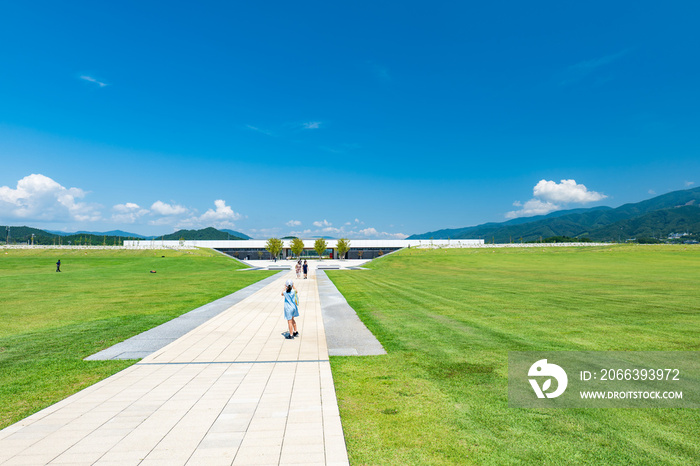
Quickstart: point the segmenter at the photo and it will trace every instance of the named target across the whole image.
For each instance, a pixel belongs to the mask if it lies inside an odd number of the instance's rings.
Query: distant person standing
[[[284,337],[287,339],[292,339],[299,335],[294,317],[299,317],[298,306],[297,291],[293,284],[293,280],[287,280],[282,295],[284,298],[284,312],[285,318],[288,322],[289,334]]]
[[[304,260],[303,267],[304,280],[305,279],[307,279],[308,273],[308,264],[306,260]]]
[[[56,272],[61,272],[60,268],[61,264],[61,263],[60,259],[59,259],[56,264]]]
[[[297,278],[301,278],[301,260],[297,260],[299,261],[296,263],[295,269]]]

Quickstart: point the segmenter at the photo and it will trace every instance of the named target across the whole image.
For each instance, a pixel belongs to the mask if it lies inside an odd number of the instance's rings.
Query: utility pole
[[[6,226],[7,234],[6,240],[6,244],[9,245],[10,233],[10,226]]]

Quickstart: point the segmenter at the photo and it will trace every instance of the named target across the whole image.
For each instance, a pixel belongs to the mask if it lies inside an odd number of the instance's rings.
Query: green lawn
[[[130,365],[136,361],[82,361],[85,357],[200,306],[238,290],[272,274],[260,271],[236,272],[243,267],[239,262],[209,250],[185,251],[75,250],[68,251],[46,250],[0,250],[0,429]],[[55,262],[60,258],[62,273],[55,273]]]
[[[509,409],[507,397],[507,351],[564,350],[700,350],[700,248],[696,246],[617,246],[613,247],[497,249],[405,250],[369,264],[370,271],[330,271],[326,272],[389,353],[382,357],[332,357],[331,362],[351,464],[700,464],[700,411],[684,409]]]

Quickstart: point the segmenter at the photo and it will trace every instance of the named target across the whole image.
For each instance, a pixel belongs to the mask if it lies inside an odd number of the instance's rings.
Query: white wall
[[[268,240],[196,240],[190,241],[164,240],[130,240],[124,241],[124,247],[132,249],[177,248],[193,248],[197,247],[206,248],[239,248],[243,249],[254,248],[265,248]],[[468,239],[466,240],[350,240],[350,248],[393,248],[416,247],[472,247],[485,244],[483,239]],[[316,239],[303,239],[305,249],[313,249]],[[337,239],[326,239],[327,249],[334,249],[337,245]],[[283,240],[284,248],[291,248],[291,240]]]

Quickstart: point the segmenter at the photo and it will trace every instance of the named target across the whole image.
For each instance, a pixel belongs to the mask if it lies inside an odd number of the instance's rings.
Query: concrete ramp
[[[362,356],[387,354],[385,349],[359,318],[354,310],[347,302],[323,270],[317,268],[316,275],[318,289],[329,356]]]

